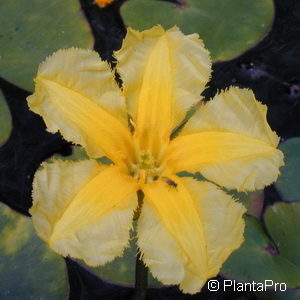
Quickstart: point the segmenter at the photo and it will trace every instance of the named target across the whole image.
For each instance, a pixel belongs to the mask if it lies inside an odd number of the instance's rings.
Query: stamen
[[[154,181],[159,179],[163,169],[162,168],[161,166],[157,166],[157,162],[154,158],[153,156],[148,153],[143,151],[139,155],[136,163],[130,163],[129,169],[129,173],[131,176],[142,184],[152,183]]]

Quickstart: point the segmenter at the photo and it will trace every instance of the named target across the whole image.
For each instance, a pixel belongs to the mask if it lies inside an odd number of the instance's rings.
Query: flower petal
[[[100,7],[102,8],[107,6],[113,2],[115,0],[94,0],[94,4],[95,3]]]
[[[59,130],[65,139],[84,146],[91,157],[97,157],[105,155],[115,162],[119,161],[129,156],[128,150],[128,146],[131,142],[131,135],[127,125],[127,116],[125,106],[125,102],[114,80],[114,76],[111,71],[109,66],[106,62],[101,61],[97,53],[93,51],[72,48],[65,50],[60,50],[47,59],[40,65],[36,79],[35,93],[28,98],[28,102],[30,109],[43,117],[49,131],[54,133]]]
[[[186,125],[181,134],[171,142],[167,153],[166,162],[169,168],[175,172],[186,170],[192,172],[199,171],[208,179],[218,184],[231,189],[246,190],[253,190],[260,189],[276,180],[279,174],[279,167],[283,165],[283,153],[276,149],[279,139],[269,126],[266,119],[266,107],[254,99],[254,94],[250,90],[231,88],[227,91],[222,93],[206,104],[202,106]]]
[[[132,220],[133,212],[137,205],[136,192],[137,187],[135,181],[125,175],[115,166],[101,166],[95,161],[69,162],[56,161],[51,164],[44,164],[43,169],[37,171],[33,185],[33,205],[30,211],[35,229],[40,237],[45,241],[57,252],[64,256],[69,255],[76,258],[84,259],[87,264],[94,265],[103,264],[122,254],[123,249],[127,246]]]
[[[180,32],[178,28],[174,27],[166,31],[160,26],[156,26],[151,29],[139,32],[129,28],[121,50],[115,53],[115,56],[118,61],[117,66],[117,70],[123,81],[123,92],[128,104],[129,112],[133,118],[135,125],[136,133],[141,139],[142,148],[155,147],[157,141],[160,145],[160,140],[168,140],[171,130],[183,119],[188,108],[193,104],[198,101],[206,83],[209,79],[211,70],[211,65],[208,51],[204,48],[203,43],[196,34],[185,36]]]
[[[245,211],[244,207],[211,183],[205,182],[198,182],[189,178],[179,178],[175,176],[168,177],[177,183],[177,187],[170,187],[166,182],[157,181],[150,185],[144,187],[145,199],[138,225],[138,245],[142,252],[144,261],[149,267],[154,276],[166,284],[179,284],[184,293],[195,293],[199,291],[208,279],[217,275],[222,265],[230,254],[241,245],[243,240],[244,222],[242,216]]]

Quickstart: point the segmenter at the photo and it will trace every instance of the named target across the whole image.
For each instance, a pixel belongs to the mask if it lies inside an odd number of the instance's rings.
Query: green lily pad
[[[0,90],[0,146],[7,140],[10,134],[12,126],[11,114],[3,94]]]
[[[20,215],[14,212],[2,204],[0,204],[0,295],[0,299],[4,300],[19,299],[65,299],[68,293],[68,287],[64,262],[62,258],[56,254],[43,242],[37,237],[32,225],[31,219]]]
[[[250,192],[240,192],[234,191],[230,190],[232,191],[227,191],[227,193],[231,194],[233,198],[238,200],[245,206],[247,210],[247,214],[259,218],[261,215],[263,207],[264,201],[264,195],[263,190],[256,191]]]
[[[29,90],[33,90],[33,79],[37,71],[38,65],[49,55],[61,48],[66,48],[74,46],[86,48],[92,46],[93,39],[88,25],[84,18],[80,9],[79,1],[68,1],[54,0],[50,1],[38,0],[16,0],[12,1],[0,1],[1,18],[0,37],[0,76],[13,83],[21,87]]]
[[[132,240],[130,243],[130,247],[125,250],[123,256],[117,258],[112,262],[105,265],[92,268],[93,271],[101,277],[107,280],[118,283],[128,285],[134,285],[135,279],[135,261],[136,249],[135,244]]]
[[[278,202],[275,205],[268,207],[264,215],[264,220],[269,233],[275,243],[277,248],[284,256],[286,258],[291,261],[300,268],[300,218],[299,220],[300,212],[300,203],[282,203]]]
[[[297,290],[291,289],[293,290],[279,291],[269,291],[262,293],[263,292],[258,292],[256,293],[257,297],[257,299],[262,300],[271,300],[269,299],[276,300],[299,300],[300,298],[300,289],[295,289]]]
[[[58,159],[61,160],[70,161],[86,160],[90,159],[86,152],[85,151],[82,147],[77,145],[73,145],[72,148],[72,154],[68,156],[63,156],[59,154],[56,154],[51,157],[46,161],[50,162],[54,162],[52,161]],[[104,156],[96,159],[99,163],[106,165],[109,165],[113,163],[110,159]]]
[[[283,151],[285,158],[285,166],[280,169],[281,173],[275,185],[278,190],[282,194],[283,200],[288,201],[300,201],[300,184],[299,186],[300,178],[300,138],[292,138],[284,142],[278,147]]]
[[[280,252],[266,234],[261,223],[255,217],[246,216],[245,218],[246,222],[245,241],[239,249],[233,252],[222,268],[221,273],[226,277],[233,278],[239,281],[260,283],[264,283],[265,280],[271,280],[275,283],[285,283],[288,288],[300,287],[300,266],[295,264],[295,261],[290,260],[290,256],[283,251]],[[290,239],[292,241],[300,237],[295,235],[293,226],[286,237],[286,240]],[[284,222],[288,216],[283,219],[279,218],[273,220],[281,224]],[[292,245],[296,246],[295,241]]]
[[[91,269],[91,270],[102,278],[113,282],[125,285],[134,286],[135,280],[135,269],[137,248],[136,245],[136,239],[132,238],[129,243],[129,247],[125,249],[123,256],[117,258],[110,263],[103,266],[93,267],[93,268],[86,266],[86,267]],[[151,272],[148,272],[148,282],[150,286],[161,286],[161,284],[152,276]],[[133,232],[132,235],[133,238]]]
[[[265,36],[271,26],[274,14],[274,8],[272,0],[187,0],[182,1],[183,4],[179,7],[169,2],[152,0],[130,0],[121,7],[121,14],[125,22],[125,24],[139,30],[143,30],[151,27],[159,23],[166,29],[176,25],[186,34],[197,32],[204,41],[206,47],[210,50],[213,61],[225,60],[233,58],[237,56],[254,45]]]

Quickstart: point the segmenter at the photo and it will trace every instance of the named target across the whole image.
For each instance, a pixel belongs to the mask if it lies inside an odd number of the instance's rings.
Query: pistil
[[[162,168],[161,167],[157,165],[156,161],[152,156],[145,152],[142,152],[139,156],[139,157],[136,163],[132,163],[130,169],[130,173],[134,179],[136,179],[142,185],[153,182],[159,178],[162,172]]]

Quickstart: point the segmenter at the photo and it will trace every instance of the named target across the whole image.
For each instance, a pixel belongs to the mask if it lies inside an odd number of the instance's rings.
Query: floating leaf
[[[64,260],[50,249],[50,248],[37,237],[32,225],[30,218],[22,216],[14,212],[2,204],[0,204],[0,296],[1,300],[20,299],[64,299],[68,292],[68,287],[66,277]]]
[[[129,247],[125,249],[124,254],[120,257],[117,258],[113,261],[103,266],[95,267],[93,268],[86,266],[88,268],[105,280],[108,280],[112,282],[121,284],[125,285],[134,286],[135,280],[135,268],[137,248],[136,247],[136,240],[132,238],[129,243]],[[162,286],[152,275],[149,271],[148,276],[149,286]]]
[[[294,290],[279,291],[277,288],[277,291],[267,291],[263,293],[262,292],[258,292],[256,293],[257,297],[257,299],[262,300],[271,300],[269,299],[276,300],[299,300],[300,298],[300,289]]]
[[[247,214],[259,218],[261,215],[264,203],[264,195],[263,190],[256,191],[250,192],[239,192],[231,190],[232,191],[227,191],[227,193],[231,194],[233,198],[234,198],[238,200],[245,206],[247,210]]]
[[[32,90],[33,86],[33,78],[36,73],[38,65],[49,55],[61,48],[67,48],[73,46],[86,48],[92,46],[92,37],[88,25],[83,16],[80,10],[79,1],[68,1],[54,0],[50,1],[38,0],[16,0],[12,1],[0,1],[1,18],[0,37],[0,50],[1,54],[0,61],[0,76],[11,82],[28,90]]]
[[[300,266],[297,266],[284,251],[278,252],[275,246],[265,233],[262,225],[255,217],[246,217],[245,243],[239,249],[232,253],[228,260],[223,266],[221,272],[225,277],[234,278],[240,281],[262,283],[266,280],[273,280],[274,283],[285,283],[289,287],[300,287]],[[289,235],[285,237],[292,240],[299,239],[299,233],[296,237],[292,226]],[[282,223],[286,220],[285,219],[277,218],[275,222]]]
[[[64,156],[60,154],[56,154],[51,157],[47,160],[50,163],[54,161],[52,160],[58,160],[56,159],[68,161],[69,160],[75,161],[82,160],[86,160],[90,159],[83,147],[74,145],[72,147],[71,145],[72,153],[73,154],[66,156]],[[99,163],[106,165],[109,165],[113,163],[110,159],[104,156],[96,159]]]
[[[284,152],[285,158],[285,166],[280,169],[281,175],[275,184],[276,187],[282,195],[284,201],[300,201],[300,184],[299,186],[300,178],[300,138],[292,138],[283,143],[278,147]]]
[[[125,284],[130,285],[134,285],[135,277],[135,266],[136,248],[133,239],[130,244],[130,247],[125,250],[123,256],[117,258],[112,262],[105,265],[94,268],[93,269],[94,272],[104,279],[117,283]]]
[[[283,254],[285,258],[291,261],[300,268],[300,207],[300,203],[282,203],[278,202],[272,206],[268,207],[264,215],[265,223],[269,233],[274,241],[279,252]]]
[[[0,90],[0,146],[6,141],[9,136],[11,131],[12,123],[11,117],[9,109],[2,92]]]
[[[166,29],[176,25],[185,33],[188,34],[198,32],[211,53],[213,61],[230,59],[240,54],[254,45],[266,35],[272,23],[274,12],[274,8],[272,0],[200,0],[190,0],[178,1],[183,3],[177,6],[172,3],[164,1],[148,0],[130,0],[121,7],[121,11],[125,24],[139,30],[143,30],[151,27],[157,24],[161,24]]]

